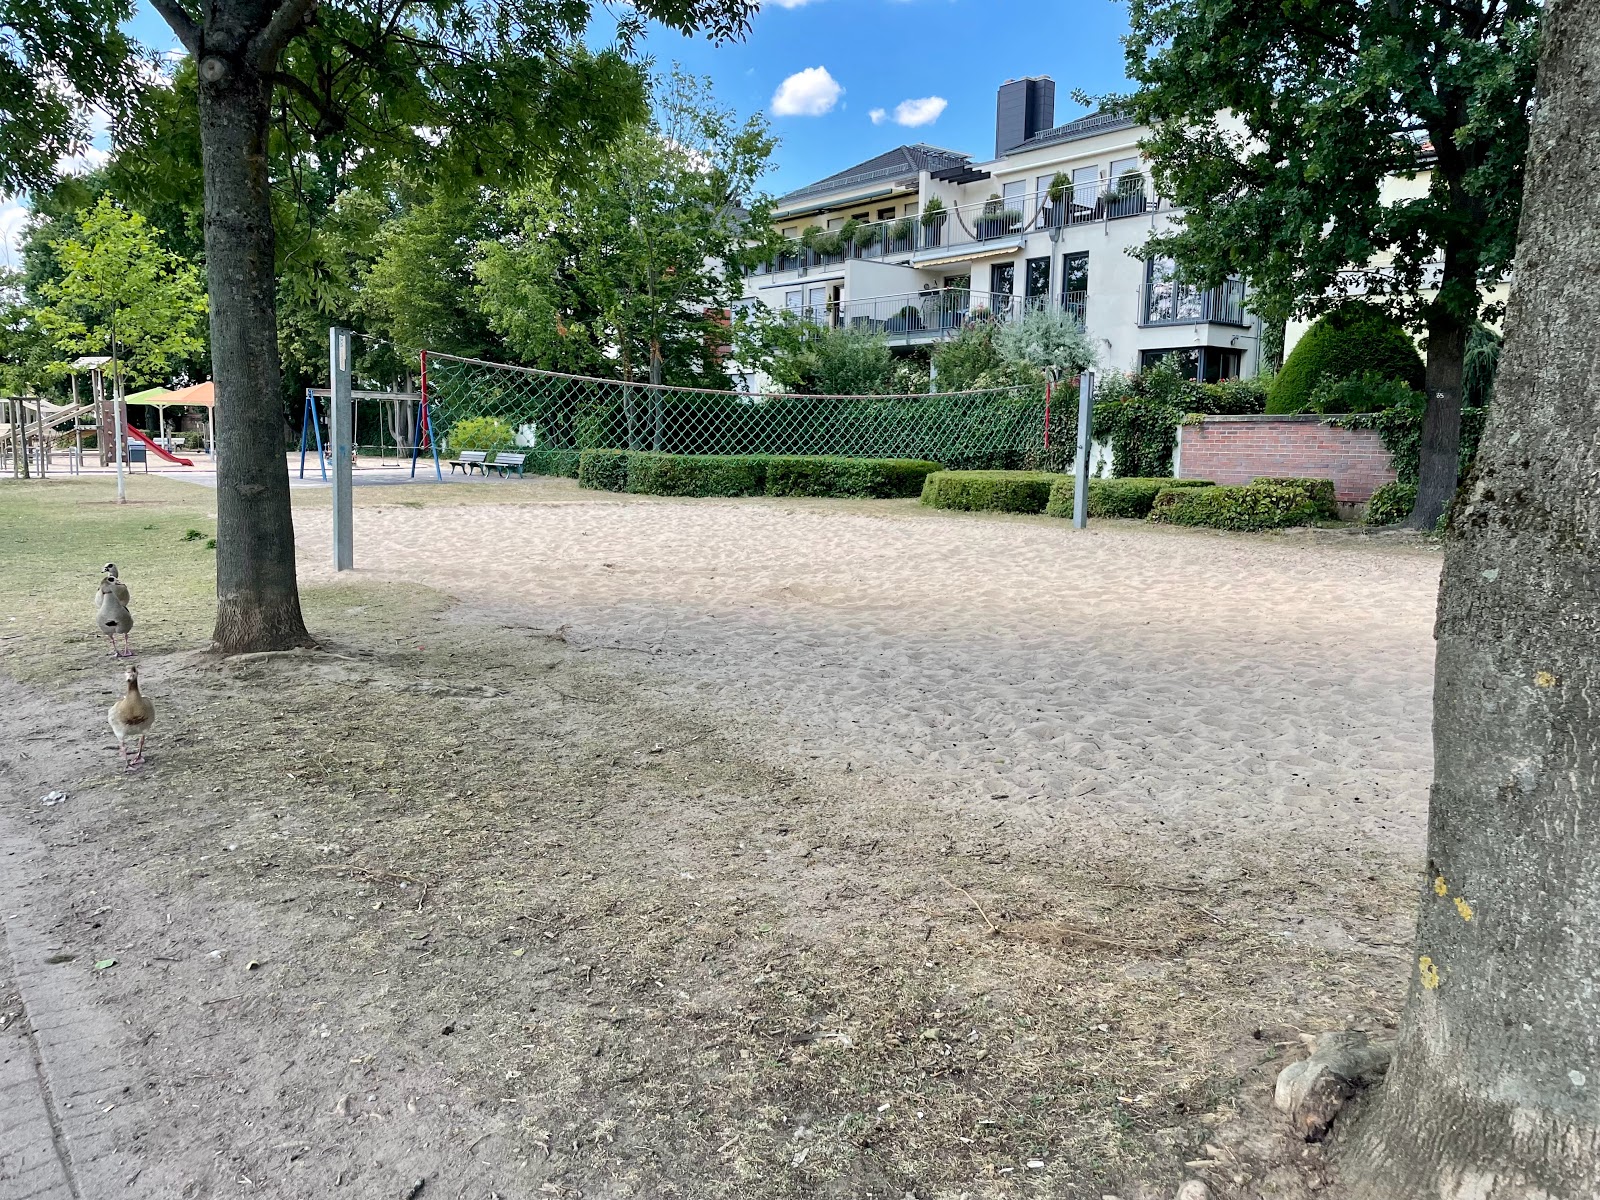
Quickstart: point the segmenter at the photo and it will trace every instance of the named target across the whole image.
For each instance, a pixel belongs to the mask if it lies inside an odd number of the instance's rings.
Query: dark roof
[[[839,191],[854,186],[917,175],[922,170],[936,170],[970,161],[969,155],[925,144],[918,144],[900,146],[780,197],[777,203],[782,206],[810,196]]]
[[[1134,127],[1138,123],[1130,117],[1119,114],[1096,112],[1039,132],[1018,145],[1011,151],[1024,150],[1052,144],[1077,140],[1100,134]]]

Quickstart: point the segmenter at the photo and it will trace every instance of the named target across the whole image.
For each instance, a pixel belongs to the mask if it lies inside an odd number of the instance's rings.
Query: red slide
[[[153,453],[163,460],[187,467],[193,467],[194,463],[188,459],[176,456],[163,449],[144,433],[128,425],[127,429],[128,433],[143,443]]]

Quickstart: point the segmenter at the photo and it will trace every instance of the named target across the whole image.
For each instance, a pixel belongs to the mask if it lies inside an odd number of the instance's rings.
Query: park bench
[[[495,454],[493,458],[485,466],[485,470],[494,469],[500,472],[502,478],[506,477],[508,471],[514,470],[521,478],[524,474],[527,454],[523,453],[502,451]]]
[[[488,452],[482,451],[465,450],[460,452],[456,458],[449,460],[452,473],[459,467],[465,474],[471,475],[473,468],[486,473],[485,466]]]

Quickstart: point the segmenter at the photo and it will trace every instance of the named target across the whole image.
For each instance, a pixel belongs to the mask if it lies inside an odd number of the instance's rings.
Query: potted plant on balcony
[[[866,252],[881,242],[884,238],[885,228],[882,222],[873,222],[859,225],[851,234],[851,242],[858,251]]]
[[[845,227],[829,231],[820,231],[814,239],[811,248],[820,258],[824,259],[841,257],[844,253],[847,245]]]
[[[921,330],[924,327],[920,310],[914,305],[907,304],[901,307],[897,313],[888,319],[886,326],[887,332],[894,333],[903,333]]]
[[[818,248],[819,239],[823,237],[825,232],[821,226],[813,224],[803,229],[798,239],[802,249],[812,255],[819,256],[821,252]]]
[[[1122,217],[1136,215],[1145,211],[1147,206],[1143,176],[1138,171],[1124,171],[1103,196],[1108,217]]]
[[[943,227],[947,218],[946,208],[941,198],[935,195],[930,197],[925,203],[921,215],[920,220],[925,233],[925,244],[930,247],[936,247],[941,244]]]
[[[888,236],[890,241],[897,250],[909,250],[913,248],[916,221],[911,217],[905,216],[896,221],[889,228]]]
[[[1050,228],[1059,228],[1067,224],[1067,213],[1073,190],[1070,176],[1066,172],[1058,171],[1053,176],[1048,184],[1046,194],[1048,203],[1045,220],[1046,226]]]

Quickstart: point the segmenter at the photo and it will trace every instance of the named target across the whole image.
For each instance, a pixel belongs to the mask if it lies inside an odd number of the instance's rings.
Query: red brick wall
[[[1375,432],[1340,429],[1325,424],[1319,416],[1249,416],[1208,417],[1200,424],[1180,426],[1177,471],[1178,477],[1209,479],[1217,483],[1247,483],[1260,475],[1333,479],[1338,500],[1348,504],[1365,503],[1378,486],[1396,480],[1393,462]]]

